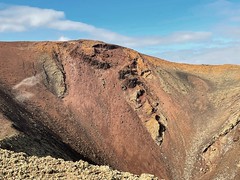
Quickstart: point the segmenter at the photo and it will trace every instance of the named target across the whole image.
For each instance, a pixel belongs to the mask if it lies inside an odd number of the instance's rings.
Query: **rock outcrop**
[[[240,65],[227,65],[217,66],[178,64],[141,54],[130,49],[97,41],[71,41],[67,42],[0,42],[0,147],[18,152],[22,151],[30,155],[45,156],[49,155],[67,160],[77,160],[82,159],[97,165],[109,165],[113,168],[137,174],[149,173],[164,179],[240,179],[240,76]]]

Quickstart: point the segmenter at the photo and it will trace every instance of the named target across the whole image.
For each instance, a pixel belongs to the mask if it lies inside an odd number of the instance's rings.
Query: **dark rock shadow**
[[[56,158],[61,158],[65,160],[70,160],[74,161],[81,160],[87,161],[92,164],[94,163],[71,148],[69,145],[62,142],[61,138],[56,135],[52,131],[38,120],[42,118],[46,118],[46,116],[43,117],[40,110],[34,111],[34,114],[23,104],[17,102],[13,97],[14,97],[7,88],[0,85],[0,111],[8,120],[12,122],[12,127],[20,133],[11,137],[6,138],[0,141],[0,148],[10,150],[17,152],[23,152],[30,156],[40,156],[38,157],[50,156]]]

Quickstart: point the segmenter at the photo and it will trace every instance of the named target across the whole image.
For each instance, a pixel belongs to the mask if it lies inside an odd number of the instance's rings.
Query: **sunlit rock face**
[[[225,65],[219,66],[179,64],[148,56],[126,48],[97,41],[70,41],[68,42],[24,42],[0,43],[0,147],[17,151],[23,151],[32,155],[50,155],[72,160],[83,159],[96,164],[106,164],[119,170],[127,171],[138,174],[145,173],[150,173],[164,179],[212,179],[216,178],[235,179],[240,179],[240,83],[240,66],[234,65]]]

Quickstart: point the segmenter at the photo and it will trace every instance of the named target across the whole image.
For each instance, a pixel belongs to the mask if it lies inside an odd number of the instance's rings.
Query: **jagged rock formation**
[[[35,42],[0,43],[0,121],[2,125],[0,129],[1,147],[17,151],[23,151],[29,154],[42,156],[49,155],[66,159],[84,159],[97,164],[106,164],[117,169],[138,174],[145,173],[150,173],[164,179],[240,179],[240,124],[240,66],[232,65],[217,66],[177,64],[141,54],[132,50],[118,46],[94,41],[71,41],[69,42]],[[24,143],[28,142],[32,145],[24,149],[18,142],[20,138]],[[42,153],[35,150],[43,147]]]

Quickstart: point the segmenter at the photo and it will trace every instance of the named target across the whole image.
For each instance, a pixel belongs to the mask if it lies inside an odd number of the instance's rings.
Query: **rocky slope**
[[[95,164],[105,164],[122,171],[128,171],[136,174],[149,173],[165,179],[240,179],[240,124],[240,65],[228,65],[218,66],[178,64],[147,56],[126,48],[95,41],[72,41],[68,42],[32,42],[0,43],[0,125],[0,147],[18,152],[22,151],[30,155],[45,156],[50,155],[54,157],[69,160],[77,160],[82,159]]]
[[[127,172],[120,172],[116,170],[113,170],[107,166],[95,166],[81,160],[76,162],[69,161],[65,161],[62,159],[55,159],[49,156],[40,158],[35,156],[28,156],[24,153],[15,153],[11,151],[5,150],[0,149],[0,179],[52,179],[69,179],[73,180],[75,179],[98,180],[102,179],[103,180],[109,179],[120,180],[124,179],[135,180],[153,180],[157,178],[152,175],[147,174],[143,174],[139,176],[131,174]]]

